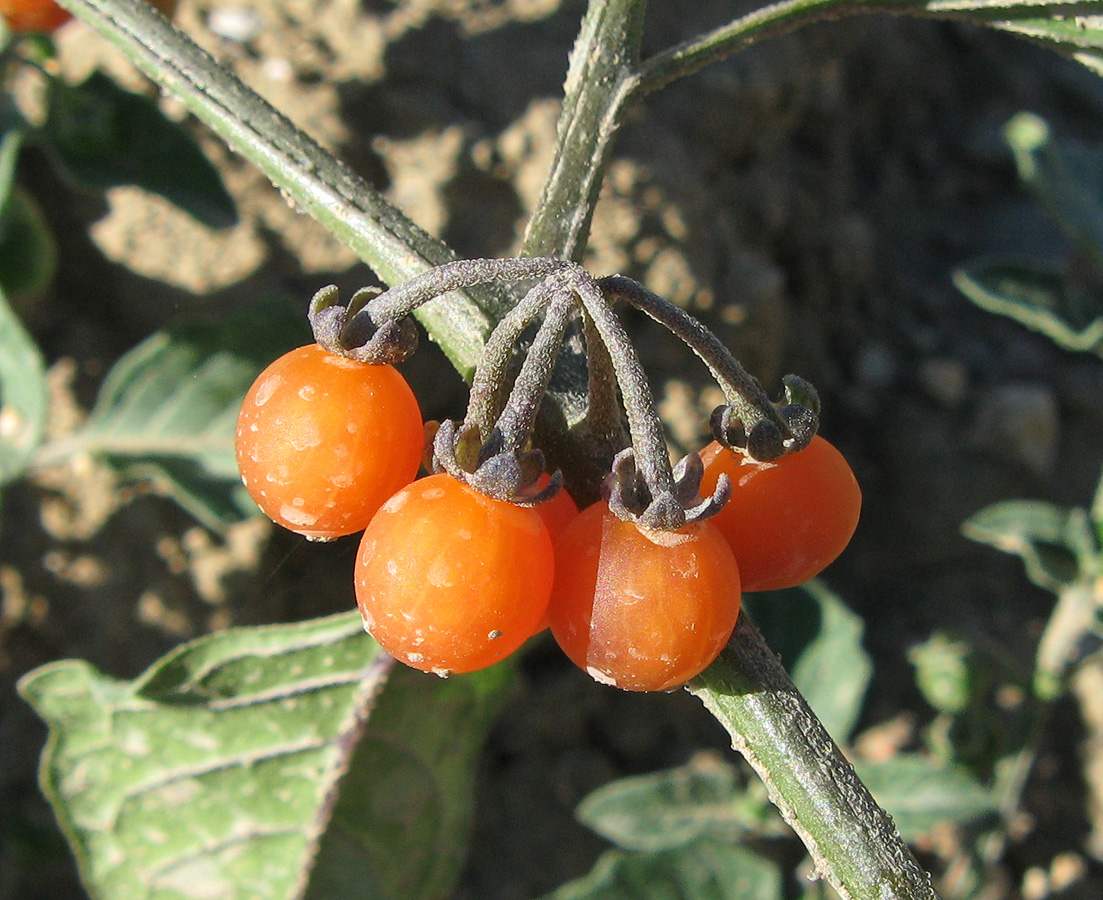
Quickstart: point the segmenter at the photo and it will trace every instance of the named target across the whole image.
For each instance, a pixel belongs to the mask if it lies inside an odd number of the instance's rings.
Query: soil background
[[[952,267],[982,254],[1021,251],[1052,260],[1068,248],[1019,183],[1000,129],[1024,108],[1047,117],[1058,132],[1103,140],[1103,82],[1087,70],[1011,37],[965,26],[885,17],[846,19],[765,43],[648,98],[618,139],[586,260],[592,272],[629,274],[707,321],[772,392],[789,371],[816,383],[824,402],[823,431],[849,458],[865,491],[863,519],[853,544],[824,578],[864,619],[877,673],[861,721],[896,747],[913,746],[932,713],[915,689],[906,650],[941,629],[964,636],[1025,673],[1053,598],[1028,584],[1017,561],[962,538],[961,521],[996,500],[1030,496],[1069,506],[1089,504],[1103,461],[1103,365],[1097,357],[1067,355],[1038,335],[972,307],[950,283]],[[422,225],[470,257],[512,253],[550,160],[560,91],[583,5],[575,0],[181,0],[177,22],[312,136],[335,151]],[[213,535],[156,492],[126,486],[92,463],[39,474],[5,491],[0,538],[0,900],[63,900],[85,896],[34,777],[45,729],[13,692],[19,675],[53,659],[78,656],[119,677],[131,677],[182,639],[228,625],[295,620],[350,608],[353,540],[313,546],[258,521]],[[89,196],[64,183],[40,151],[25,152],[19,176],[45,206],[62,248],[60,274],[48,293],[21,311],[48,358],[55,393],[54,434],[72,428],[90,406],[103,374],[117,357],[166,321],[233,308],[267,295],[305,300],[325,283],[351,290],[375,279],[352,255],[198,127],[241,209],[241,225],[210,232],[167,204],[129,189]],[[482,759],[474,841],[454,900],[529,900],[588,870],[605,844],[573,821],[573,808],[589,791],[618,776],[652,771],[728,745],[720,729],[688,694],[632,696],[593,684],[545,640],[532,648]],[[1080,713],[1071,700],[1058,705],[1028,789],[1020,823],[984,897],[1095,899],[1103,894],[1103,873]],[[629,319],[678,451],[699,448],[715,395],[684,349],[643,320]],[[717,0],[652,0],[644,49],[653,52],[731,18],[742,6]],[[406,370],[430,418],[461,416],[466,389],[427,341]],[[73,23],[58,36],[72,78],[101,65],[129,88],[157,93],[83,25]],[[938,869],[953,852],[930,844],[924,860]]]

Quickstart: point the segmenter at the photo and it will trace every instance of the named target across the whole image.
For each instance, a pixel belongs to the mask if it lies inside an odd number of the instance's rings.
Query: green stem
[[[635,76],[646,0],[591,0],[572,53],[564,90],[563,107],[558,126],[556,152],[541,195],[528,226],[522,246],[522,256],[551,256],[578,261],[582,258],[612,141],[621,124]]]
[[[688,687],[731,734],[734,748],[741,753],[764,781],[771,799],[806,845],[819,874],[827,879],[844,900],[938,900],[928,875],[920,868],[887,814],[880,808],[786,674],[775,654],[767,647],[758,631],[743,613],[726,651]]]
[[[233,150],[257,165],[285,195],[347,245],[388,284],[398,284],[433,266],[451,261],[455,256],[447,246],[415,225],[362,179],[306,135],[142,0],[62,0],[63,6],[88,23],[121,50],[143,72],[182,101],[188,109],[219,135]],[[418,311],[418,318],[463,375],[470,376],[492,324],[511,303],[506,292],[485,286],[449,295],[447,302],[432,304]]]
[[[967,18],[957,6],[942,8],[928,0],[880,0],[874,3],[857,0],[784,0],[756,10],[729,23],[640,62],[639,49],[646,0],[591,0],[572,54],[564,91],[564,102],[558,125],[555,157],[525,235],[521,253],[526,256],[552,256],[581,261],[612,144],[631,107],[649,93],[765,39],[787,33],[805,25],[860,13],[896,13],[943,18]]]
[[[840,0],[783,0],[761,8],[713,30],[651,57],[643,63],[627,99],[632,102],[680,78],[694,73],[710,63],[720,60],[767,38],[780,35],[812,22],[829,20],[860,12],[875,12],[902,11],[909,5],[922,7],[922,3],[900,2],[865,3]]]

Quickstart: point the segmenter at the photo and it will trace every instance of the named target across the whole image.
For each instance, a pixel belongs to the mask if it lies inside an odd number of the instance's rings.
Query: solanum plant
[[[501,667],[436,683],[394,668],[394,658],[444,675],[478,670],[502,659],[548,622],[567,654],[600,681],[644,691],[687,684],[727,730],[813,858],[814,869],[844,898],[933,898],[934,885],[740,608],[740,591],[799,585],[838,555],[855,527],[859,496],[848,467],[816,432],[820,411],[813,388],[798,378],[786,378],[777,404],[699,324],[625,278],[591,276],[579,265],[612,143],[631,109],[665,84],[766,38],[821,20],[867,11],[969,19],[1028,36],[1100,69],[1100,4],[790,0],[761,8],[664,52],[641,59],[644,0],[591,0],[568,68],[555,157],[516,260],[465,261],[423,231],[140,0],[63,0],[63,6],[89,23],[369,264],[390,290],[341,302],[326,290],[311,305],[316,347],[278,363],[299,373],[260,376],[238,422],[238,456],[248,489],[273,519],[312,538],[366,530],[356,563],[357,600],[377,644],[362,634],[360,615],[213,635],[177,649],[134,683],[116,682],[75,661],[50,665],[26,677],[21,690],[52,727],[42,781],[76,853],[87,888],[98,897],[187,895],[197,883],[221,896],[338,896],[350,885],[386,880],[379,895],[434,896],[447,890],[456,862],[435,856],[404,868],[386,853],[350,852],[387,800],[359,795],[372,771],[410,763],[386,743],[394,695],[421,691],[442,705],[459,732],[492,716],[506,675]],[[637,307],[683,339],[705,362],[725,395],[712,427],[719,445],[671,469],[645,376],[612,308],[616,302]],[[407,396],[377,419],[358,419],[370,402],[339,405],[354,391],[412,348],[406,316],[414,315],[473,387],[466,419],[431,430],[431,476],[413,484],[421,416]],[[423,723],[403,723],[458,786],[447,825],[464,818],[464,778],[453,771],[478,746],[426,712]],[[341,489],[364,476],[360,428],[395,447],[363,498]],[[351,471],[293,471],[287,460],[320,446],[341,447]],[[478,536],[489,561],[475,592],[487,603],[469,616],[449,592],[457,579],[475,579]],[[553,541],[550,509],[564,484],[585,509]],[[525,326],[541,322],[515,378],[506,375]],[[647,614],[607,602],[614,578]],[[531,602],[521,610],[509,599],[524,571]],[[740,527],[777,514],[779,525],[755,529],[755,546]],[[349,381],[331,389],[313,373],[328,367]],[[583,354],[566,335],[572,326],[582,331]],[[688,646],[664,644],[698,628]],[[206,798],[176,812],[183,794]],[[412,584],[407,571],[424,569],[424,584]]]

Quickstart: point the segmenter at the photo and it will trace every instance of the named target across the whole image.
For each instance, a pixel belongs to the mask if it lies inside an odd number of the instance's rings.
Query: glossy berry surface
[[[0,0],[0,13],[6,20],[11,31],[17,34],[24,33],[51,33],[70,20],[72,15],[52,0]],[[151,4],[158,9],[167,17],[171,18],[175,10],[177,0],[150,0]]]
[[[532,509],[489,498],[444,473],[423,478],[399,491],[383,505],[363,535],[355,567],[355,595],[367,629],[386,651],[413,668],[445,674],[474,671],[498,662],[519,648],[535,631],[546,610],[554,576],[553,545],[541,515]]]
[[[553,542],[579,514],[578,506],[570,495],[565,489],[561,488],[555,496],[550,500],[534,507],[543,519],[548,529]],[[545,473],[538,478],[537,489],[543,489],[550,481],[550,477]]]
[[[720,473],[727,473],[732,483],[731,497],[725,507],[710,521],[725,535],[738,561],[744,592],[794,587],[816,575],[837,558],[849,542],[857,526],[861,505],[861,492],[850,466],[836,448],[823,438],[817,435],[806,448],[771,463],[756,463],[713,442],[700,453],[705,469],[701,487],[702,495],[713,491]]]
[[[633,524],[614,517],[603,500],[583,511],[556,541],[556,580],[549,608],[550,627],[558,643],[572,661],[602,683],[633,691],[665,690],[686,682],[712,662],[730,637],[740,611],[740,574],[732,551],[718,530],[706,521],[675,532],[643,533]]]
[[[274,522],[312,539],[329,539],[363,530],[385,500],[414,478],[419,468],[423,443],[423,426],[419,405],[404,378],[391,366],[365,364],[331,354],[315,344],[295,349],[276,360],[259,375],[243,401],[236,432],[236,456],[246,490]]]
[[[6,20],[11,31],[15,33],[51,33],[72,18],[71,14],[62,8],[52,0],[0,0],[0,13]]]
[[[550,500],[534,507],[541,516],[554,543],[562,533],[579,515],[578,506],[565,489],[561,488],[557,494]],[[535,630],[538,633],[547,629],[550,623],[546,613]],[[536,487],[541,489],[547,486],[551,478],[545,473],[540,476]]]

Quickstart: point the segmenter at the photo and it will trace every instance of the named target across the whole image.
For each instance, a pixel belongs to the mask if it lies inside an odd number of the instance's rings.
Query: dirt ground
[[[1016,561],[963,539],[958,528],[966,516],[999,499],[1038,497],[1069,506],[1089,503],[1103,460],[1103,367],[1098,358],[1065,354],[1037,335],[971,307],[949,282],[952,267],[983,253],[1022,250],[1042,256],[1063,252],[1062,240],[1020,187],[999,130],[1020,109],[1042,113],[1062,132],[1103,139],[1103,83],[1088,71],[1010,37],[961,26],[883,17],[849,19],[770,42],[651,97],[620,137],[597,215],[588,263],[594,273],[624,272],[704,318],[772,391],[790,370],[814,381],[824,400],[823,432],[850,458],[865,492],[863,519],[853,545],[825,578],[864,618],[877,672],[862,720],[867,728],[894,718],[913,737],[931,714],[916,691],[906,649],[945,627],[1025,664],[1052,599],[1026,582]],[[583,6],[572,0],[182,0],[177,22],[296,122],[380,187],[415,220],[468,256],[507,255],[514,249],[548,163],[565,66]],[[0,538],[0,900],[66,900],[84,895],[33,775],[45,730],[12,689],[21,673],[53,659],[80,655],[114,675],[130,677],[183,638],[231,624],[293,620],[350,608],[353,543],[313,546],[254,521],[217,538],[164,498],[130,488],[92,465],[41,474],[5,492]],[[70,190],[39,153],[27,153],[20,174],[44,204],[65,250],[54,289],[25,314],[51,365],[58,433],[80,420],[110,362],[161,324],[198,309],[224,309],[266,294],[306,298],[327,282],[349,289],[374,281],[370,272],[312,221],[291,209],[260,175],[205,136],[241,209],[241,225],[209,232],[166,204],[126,189],[95,197]],[[604,844],[572,820],[572,808],[587,792],[615,777],[682,763],[696,750],[727,746],[721,730],[687,694],[632,696],[598,686],[570,666],[550,643],[534,648],[483,757],[474,844],[454,900],[529,900],[588,870]],[[1084,900],[1103,894],[1079,752],[1085,730],[1073,703],[1060,705],[1027,793],[1024,821],[985,897]],[[684,350],[644,322],[631,321],[676,446],[688,450],[703,443],[702,419],[716,399]],[[731,17],[737,3],[653,0],[645,47],[653,51]],[[406,368],[430,418],[462,414],[464,386],[428,343]],[[149,88],[80,24],[59,36],[73,77],[100,64],[133,88]],[[1077,874],[1062,884],[1055,859]]]

